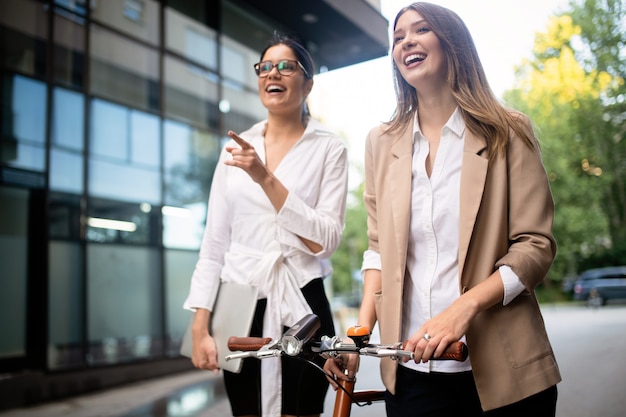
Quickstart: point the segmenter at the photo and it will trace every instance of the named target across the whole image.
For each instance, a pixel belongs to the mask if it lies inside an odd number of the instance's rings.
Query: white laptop
[[[242,359],[237,359],[226,361],[225,357],[230,354],[227,344],[228,338],[232,336],[245,337],[249,335],[252,321],[257,301],[257,287],[230,282],[221,282],[219,291],[215,305],[211,316],[210,333],[215,340],[218,353],[218,364],[221,369],[236,373],[240,372],[242,364]],[[191,357],[192,353],[192,343],[191,326],[189,325],[183,337],[180,352],[182,356]],[[190,324],[194,317],[194,312],[190,317]]]

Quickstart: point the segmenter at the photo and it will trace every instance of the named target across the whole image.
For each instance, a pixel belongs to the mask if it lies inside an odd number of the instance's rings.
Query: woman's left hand
[[[232,159],[224,162],[227,165],[238,167],[247,172],[248,174],[255,182],[260,183],[267,177],[268,173],[266,166],[260,158],[252,145],[248,142],[232,131],[228,131],[228,136],[232,138],[240,147],[230,147],[228,146],[224,149],[231,154]]]
[[[414,361],[417,363],[422,362],[426,362],[431,359],[441,356],[449,345],[460,340],[467,330],[471,321],[474,318],[476,310],[470,301],[461,297],[441,313],[427,321],[418,331],[413,334],[405,344],[404,349],[414,352]]]

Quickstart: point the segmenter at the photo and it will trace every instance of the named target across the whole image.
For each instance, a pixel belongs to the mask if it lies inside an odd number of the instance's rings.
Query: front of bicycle
[[[336,394],[333,417],[350,417],[352,405],[365,406],[384,399],[384,390],[353,391],[356,379],[345,380],[336,378],[317,365],[312,358],[318,355],[328,358],[335,358],[343,354],[357,354],[363,356],[398,359],[405,358],[413,359],[413,352],[402,349],[404,343],[384,344],[369,344],[370,329],[360,326],[351,327],[347,332],[348,339],[343,339],[336,336],[331,337],[323,336],[318,340],[313,339],[320,326],[319,318],[313,314],[309,314],[287,330],[277,341],[270,338],[246,337],[231,337],[228,341],[228,346],[231,351],[240,351],[226,356],[226,360],[245,358],[263,359],[273,357],[288,356],[306,361],[336,383],[338,387]],[[447,351],[437,360],[455,360],[464,361],[468,354],[466,345],[460,341],[448,347]]]

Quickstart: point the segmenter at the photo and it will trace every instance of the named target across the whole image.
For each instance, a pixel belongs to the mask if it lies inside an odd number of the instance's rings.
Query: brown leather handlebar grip
[[[459,341],[449,345],[441,356],[437,357],[432,357],[431,360],[454,360],[462,362],[466,360],[468,355],[468,349],[465,343]],[[403,350],[407,342],[405,342],[402,346]]]
[[[260,350],[264,346],[271,342],[272,338],[254,337],[240,337],[230,336],[227,342],[227,345],[230,351],[255,351]]]
[[[461,362],[466,360],[468,355],[468,351],[467,347],[464,343],[459,341],[451,344],[441,356],[433,359],[438,360],[456,360]]]

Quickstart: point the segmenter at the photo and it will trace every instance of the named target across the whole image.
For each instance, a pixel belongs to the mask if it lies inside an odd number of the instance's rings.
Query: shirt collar
[[[302,137],[305,138],[309,136],[315,137],[320,136],[335,136],[335,134],[327,129],[322,123],[315,119],[309,116],[309,120],[306,127]],[[255,135],[262,136],[267,124],[267,119],[255,123],[249,130],[250,133]]]
[[[442,131],[449,130],[453,133],[459,138],[463,138],[465,129],[465,123],[458,106],[457,106],[452,114],[444,126]],[[418,137],[422,137],[420,126],[417,112],[416,111],[414,116],[413,133],[414,143]]]

